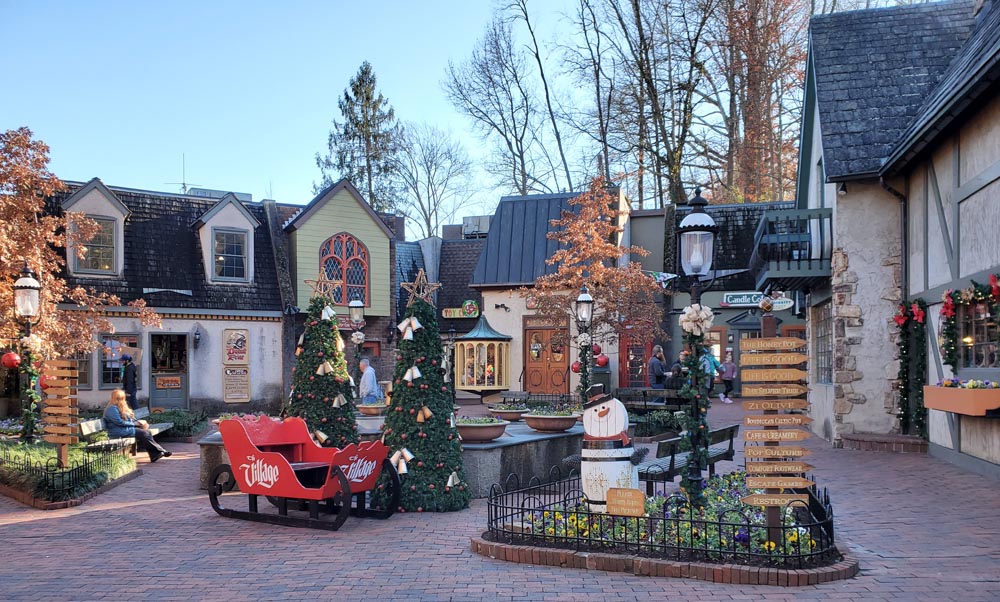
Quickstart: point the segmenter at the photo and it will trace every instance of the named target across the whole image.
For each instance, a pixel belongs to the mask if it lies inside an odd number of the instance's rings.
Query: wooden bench
[[[659,410],[678,411],[684,410],[690,407],[690,402],[686,399],[680,397],[680,391],[675,389],[629,388],[620,388],[615,390],[613,396],[621,401],[630,413],[641,414]]]
[[[655,482],[672,482],[675,477],[681,475],[687,467],[690,452],[678,452],[682,440],[686,438],[678,437],[659,442],[657,447],[656,458],[642,463],[637,466],[640,481],[646,481],[647,494],[651,496],[655,494]],[[715,463],[724,460],[733,460],[735,455],[734,442],[740,426],[735,424],[723,428],[711,430],[709,434],[708,461],[709,475],[713,476],[715,472]]]
[[[124,437],[123,438],[111,439],[88,444],[85,448],[85,452],[92,452],[105,451],[130,447],[131,456],[137,454],[137,445],[134,437]],[[103,417],[91,420],[83,421],[79,424],[81,437],[108,430]],[[172,428],[173,422],[161,422],[163,423],[150,424],[147,430],[155,436]],[[150,416],[149,408],[137,408],[135,412],[135,420],[146,419]]]

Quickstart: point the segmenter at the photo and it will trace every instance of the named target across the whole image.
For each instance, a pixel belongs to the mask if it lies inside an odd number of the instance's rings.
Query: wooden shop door
[[[526,392],[536,394],[569,394],[568,362],[567,332],[554,329],[526,329],[524,338],[525,378],[524,384]]]

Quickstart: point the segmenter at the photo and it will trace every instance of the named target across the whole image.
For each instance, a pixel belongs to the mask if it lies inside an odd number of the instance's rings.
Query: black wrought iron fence
[[[499,542],[653,557],[681,561],[699,561],[774,566],[796,569],[831,564],[841,558],[834,541],[833,510],[826,490],[819,491],[815,486],[797,492],[808,494],[809,503],[795,503],[782,509],[780,525],[767,526],[765,509],[743,505],[738,502],[715,504],[704,511],[694,511],[685,497],[675,493],[667,497],[656,496],[647,503],[647,513],[640,517],[620,516],[590,511],[584,500],[580,478],[574,471],[564,478],[558,468],[552,468],[546,482],[534,477],[523,489],[516,475],[511,475],[503,485],[493,484],[488,499],[488,537]]]
[[[54,501],[69,499],[86,486],[93,484],[103,473],[109,479],[114,477],[114,472],[121,467],[121,459],[128,459],[127,447],[106,447],[92,453],[88,453],[83,461],[75,461],[65,468],[60,468],[55,457],[43,462],[14,453],[8,448],[0,449],[0,468],[20,476],[20,481],[31,483],[34,488],[34,495],[39,498]]]

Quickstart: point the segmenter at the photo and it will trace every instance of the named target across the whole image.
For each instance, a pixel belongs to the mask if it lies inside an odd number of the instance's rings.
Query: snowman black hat
[[[609,394],[604,392],[604,385],[600,383],[589,386],[587,393],[588,400],[584,406],[585,410],[597,406],[613,397]]]

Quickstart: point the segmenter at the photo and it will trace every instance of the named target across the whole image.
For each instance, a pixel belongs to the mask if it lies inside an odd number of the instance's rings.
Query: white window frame
[[[248,230],[228,227],[213,227],[211,230],[211,274],[210,280],[217,282],[249,282],[250,266],[249,267],[250,255],[249,249],[250,241],[250,234]],[[244,273],[244,277],[237,277],[221,276],[216,273],[217,259],[219,255],[216,251],[217,241],[217,234],[239,234],[243,236],[243,251]]]
[[[83,242],[81,241],[76,241],[73,249],[70,250],[74,256],[73,266],[75,274],[114,275],[118,273],[117,267],[118,257],[118,219],[114,217],[97,215],[88,215],[85,217],[99,223],[104,222],[111,224],[112,240],[111,250],[112,254],[111,268],[107,270],[85,267],[81,267],[81,259],[76,253],[76,247],[80,245],[87,247],[88,253],[92,247],[92,241]]]

